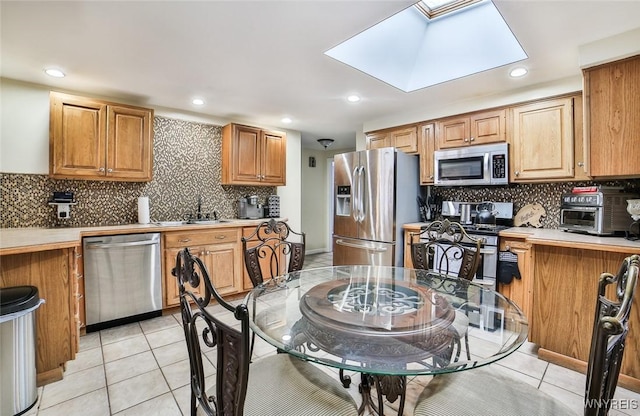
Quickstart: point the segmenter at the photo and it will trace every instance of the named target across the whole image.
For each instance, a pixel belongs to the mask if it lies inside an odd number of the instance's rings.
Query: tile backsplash
[[[476,202],[488,201],[497,202],[513,202],[514,216],[523,207],[528,204],[539,203],[545,208],[546,214],[541,220],[543,228],[558,228],[560,213],[560,200],[563,193],[570,192],[574,186],[589,186],[593,185],[614,186],[621,186],[640,195],[640,179],[600,182],[573,182],[526,184],[512,184],[508,186],[480,187],[456,187],[448,188],[432,187],[432,194],[437,195],[444,200]]]
[[[247,195],[257,195],[260,201],[265,202],[268,196],[276,193],[276,187],[245,187],[221,185],[221,126],[198,123],[155,116],[154,121],[154,155],[153,180],[147,183],[49,179],[46,175],[0,173],[1,207],[0,228],[22,227],[86,226],[128,224],[137,222],[137,197],[149,196],[151,220],[160,221],[181,220],[188,212],[196,211],[198,194],[202,199],[202,211],[207,212],[216,211],[221,218],[237,218],[237,199]],[[47,205],[54,191],[73,191],[77,205],[72,205],[69,219],[58,220],[55,206]]]

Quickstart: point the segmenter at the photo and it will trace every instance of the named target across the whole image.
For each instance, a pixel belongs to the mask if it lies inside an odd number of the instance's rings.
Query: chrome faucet
[[[199,193],[198,195],[197,204],[197,208],[196,219],[198,220],[202,219],[202,197]]]

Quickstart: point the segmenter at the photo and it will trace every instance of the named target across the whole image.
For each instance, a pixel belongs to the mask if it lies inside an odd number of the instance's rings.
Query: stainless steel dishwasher
[[[84,237],[83,242],[86,318],[88,332],[146,319],[161,315],[162,305],[160,244],[160,233],[148,233],[93,237]]]

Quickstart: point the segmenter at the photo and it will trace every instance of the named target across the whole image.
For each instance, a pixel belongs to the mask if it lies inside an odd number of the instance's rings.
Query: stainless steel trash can
[[[44,300],[39,299],[37,288],[32,286],[19,286],[0,289],[0,389],[1,393],[0,408],[0,415],[20,415],[27,411],[37,403],[36,368],[36,336],[35,311]]]

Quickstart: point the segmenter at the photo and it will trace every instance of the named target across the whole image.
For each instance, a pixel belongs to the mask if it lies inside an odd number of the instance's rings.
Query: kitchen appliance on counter
[[[627,211],[627,199],[638,198],[638,195],[626,192],[620,187],[588,186],[586,187],[574,187],[571,193],[563,194],[561,198],[560,223],[559,228],[565,231],[597,235],[611,235],[622,234],[627,231],[632,220],[631,216]]]
[[[241,219],[258,219],[264,217],[264,210],[262,205],[258,202],[258,198],[255,194],[251,196],[243,197],[238,200],[238,217]]]
[[[87,332],[98,330],[154,317],[161,316],[162,304],[160,233],[147,233],[83,238],[86,320]]]
[[[419,221],[420,216],[418,207],[415,202],[420,192],[418,158],[390,148],[385,148],[340,154],[334,155],[334,187],[335,193],[334,210],[333,265],[356,265],[361,264],[372,265],[403,266],[403,224]]]
[[[507,143],[496,143],[498,144],[479,145],[443,150],[434,151],[434,185],[441,186],[499,185],[508,185],[508,147]]]

